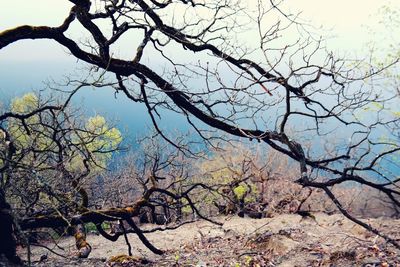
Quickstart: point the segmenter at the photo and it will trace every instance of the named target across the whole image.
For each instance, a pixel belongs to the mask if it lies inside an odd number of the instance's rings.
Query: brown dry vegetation
[[[315,219],[292,214],[284,214],[271,218],[258,219],[242,218],[235,216],[219,217],[218,221],[224,222],[222,228],[205,221],[199,221],[174,230],[148,234],[147,238],[157,246],[166,249],[165,255],[161,256],[153,254],[142,245],[137,236],[129,233],[129,240],[133,247],[133,257],[114,257],[121,255],[127,255],[127,247],[123,238],[113,243],[99,236],[92,234],[88,236],[88,240],[92,245],[93,251],[89,259],[75,259],[74,255],[75,251],[73,238],[61,238],[57,243],[59,248],[52,243],[46,245],[68,258],[61,258],[40,247],[32,247],[32,260],[35,266],[166,266],[398,266],[400,262],[400,252],[376,236],[338,214],[328,215],[321,213],[315,213]],[[365,220],[400,240],[399,220],[392,220],[380,218]],[[47,259],[39,262],[41,255],[48,255]],[[147,224],[144,228],[153,227]]]
[[[368,263],[379,264],[385,263],[400,264],[397,260],[399,252],[375,235],[344,218],[322,190],[304,188],[294,182],[295,172],[288,161],[276,154],[270,152],[262,154],[257,147],[246,147],[241,145],[214,152],[207,160],[194,162],[183,162],[182,168],[193,166],[191,175],[176,184],[177,188],[200,179],[215,190],[195,192],[192,197],[200,212],[223,223],[223,227],[202,221],[186,224],[175,230],[159,231],[146,235],[151,243],[167,253],[161,256],[153,254],[142,243],[135,234],[129,234],[129,242],[132,247],[133,256],[128,256],[128,247],[122,235],[115,243],[91,232],[87,239],[92,248],[90,258],[86,260],[77,259],[74,237],[61,237],[50,241],[46,235],[38,239],[40,244],[63,256],[61,257],[40,246],[32,246],[31,262],[36,266],[208,266],[361,266]],[[364,188],[350,185],[333,187],[334,193],[341,198],[344,209],[368,219],[363,220],[385,233],[398,239],[399,221],[389,217],[376,217],[397,215],[396,211],[380,196]],[[103,182],[103,194],[96,197],[99,184],[88,184],[88,190],[96,204],[105,207],[124,206],[128,200],[138,198],[138,189],[146,183],[141,178],[149,171],[145,168],[141,169],[133,164],[134,157],[130,156],[125,160],[126,164],[117,171],[108,173]],[[237,193],[234,189],[241,186],[245,189],[245,207],[267,203],[260,220],[249,218],[249,213],[244,213],[245,218],[237,217],[240,210]],[[162,169],[155,174],[167,177],[159,186],[166,186],[180,180],[174,175],[177,169]],[[212,202],[236,205],[236,210],[228,216],[218,216],[218,211]],[[27,260],[27,248],[20,247],[18,253]],[[151,224],[140,224],[141,229],[146,231],[156,227]],[[190,210],[184,208],[184,219],[192,219]],[[311,216],[300,217],[299,211],[311,212]],[[151,161],[147,165],[153,167],[159,164]],[[174,227],[174,222],[168,226]]]

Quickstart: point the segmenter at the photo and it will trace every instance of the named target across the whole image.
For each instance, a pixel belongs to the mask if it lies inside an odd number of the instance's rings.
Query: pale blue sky
[[[389,1],[367,0],[338,0],[334,1],[322,0],[287,0],[282,7],[283,10],[289,10],[294,13],[301,12],[301,17],[316,26],[323,25],[325,30],[320,33],[336,37],[329,40],[328,45],[331,50],[348,50],[355,53],[362,53],[366,42],[370,37],[366,25],[379,30],[378,17],[374,15],[380,7]],[[17,91],[22,90],[26,91],[43,88],[43,81],[50,78],[58,79],[75,71],[77,65],[75,59],[69,56],[65,50],[54,42],[46,40],[27,40],[12,44],[0,51],[0,98],[11,98],[18,95]],[[65,0],[39,0],[35,1],[19,0],[3,1],[0,10],[0,31],[24,24],[57,26],[61,24],[69,11],[71,4]],[[94,93],[88,90],[86,95],[91,99],[86,108],[93,113],[99,111],[98,105],[103,108],[100,112],[104,111],[110,113],[116,111],[122,114],[130,113],[129,117],[119,118],[125,124],[132,124],[139,120],[148,119],[143,107],[123,99],[111,100],[112,92]],[[80,35],[82,30],[74,25],[69,34]],[[394,6],[400,6],[400,1],[390,3]],[[257,0],[247,0],[250,6]],[[173,118],[169,118],[174,124],[179,123]],[[122,44],[121,50],[127,47]],[[125,43],[133,40],[125,40]]]
[[[284,2],[283,9],[296,13],[301,12],[301,16],[306,20],[310,20],[316,26],[323,25],[331,35],[336,35],[335,39],[329,41],[332,49],[338,48],[343,49],[353,49],[357,50],[366,42],[369,37],[366,28],[362,25],[369,25],[373,27],[378,27],[378,18],[372,15],[384,4],[390,2],[392,6],[400,7],[400,1],[356,0],[338,0],[334,1],[322,0],[288,0]],[[13,1],[2,1],[0,12],[0,31],[23,24],[38,25],[48,25],[55,26],[60,24],[68,13],[71,5],[67,0],[41,0],[35,1],[15,0]],[[61,47],[47,42],[38,42],[32,43],[28,41],[18,43],[0,51],[0,60],[17,62],[26,61],[35,61],[39,60],[48,61],[68,61]],[[79,32],[81,29],[74,28],[73,32]],[[247,0],[250,5],[256,0]],[[30,49],[23,49],[28,46]]]

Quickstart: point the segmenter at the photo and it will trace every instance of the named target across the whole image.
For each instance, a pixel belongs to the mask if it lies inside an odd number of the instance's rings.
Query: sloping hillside
[[[147,234],[148,239],[157,247],[166,250],[165,256],[158,256],[153,254],[145,248],[134,234],[129,234],[129,241],[132,246],[134,257],[127,257],[128,251],[124,238],[120,238],[117,242],[112,242],[94,234],[89,235],[88,240],[92,245],[93,249],[89,260],[74,259],[74,241],[71,237],[58,240],[58,247],[51,243],[45,245],[68,258],[62,258],[51,253],[46,249],[37,246],[32,249],[32,259],[36,266],[289,266],[400,266],[400,252],[375,235],[354,224],[340,215],[315,214],[315,218],[303,218],[299,215],[285,214],[272,218],[256,219],[233,217],[222,217],[218,219],[225,224],[221,227],[202,221],[185,225],[176,230],[166,231]],[[372,219],[367,221],[400,239],[400,220],[378,219]],[[19,254],[27,254],[22,249]],[[40,257],[47,258],[40,262]]]

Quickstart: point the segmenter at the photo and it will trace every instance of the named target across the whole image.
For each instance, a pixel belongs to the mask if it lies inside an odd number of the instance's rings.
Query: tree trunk
[[[0,240],[1,238],[0,245],[0,255],[2,254],[10,261],[14,263],[18,263],[22,260],[16,255],[16,242],[14,238],[14,221],[13,216],[11,212],[11,207],[6,201],[4,192],[0,187]]]
[[[76,248],[78,249],[78,257],[81,258],[87,258],[89,255],[91,251],[91,247],[87,241],[86,240],[86,231],[84,225],[85,224],[79,224],[75,226],[75,231],[74,235],[76,244]]]
[[[178,201],[177,199],[176,215],[176,222],[179,223],[183,220],[182,205],[182,201],[179,199]]]

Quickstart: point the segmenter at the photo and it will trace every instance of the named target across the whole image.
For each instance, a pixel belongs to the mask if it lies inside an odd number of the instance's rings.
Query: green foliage
[[[258,189],[255,183],[251,183],[249,186],[251,189],[251,194],[247,194],[249,195],[245,198],[245,203],[249,203],[257,201],[256,200],[258,195],[260,194]]]
[[[245,185],[240,185],[236,187],[235,186],[234,191],[233,189],[235,195],[237,199],[242,199],[245,194],[247,193],[247,189]]]
[[[104,151],[112,151],[116,149],[122,140],[121,134],[119,130],[115,128],[109,128],[106,122],[105,118],[99,115],[95,115],[97,116],[89,118],[87,122],[85,127],[87,132],[83,135],[83,139],[86,141],[88,149],[92,151],[97,151],[101,149]],[[106,153],[107,157],[111,156],[110,153]],[[96,135],[95,139],[92,135]]]
[[[181,211],[185,214],[189,214],[193,213],[193,211],[191,207],[186,199],[183,199],[182,202],[183,207],[182,207]]]
[[[88,232],[97,231],[97,229],[94,223],[88,223],[86,224],[85,225],[85,231]]]
[[[242,199],[245,195],[244,201],[245,203],[249,203],[257,201],[256,200],[256,196],[258,193],[257,187],[254,183],[246,184],[243,183],[234,188],[234,193],[237,199]]]
[[[239,205],[239,200],[244,199],[244,203],[255,203],[260,193],[258,189],[257,184],[253,179],[256,168],[254,166],[252,162],[254,151],[248,149],[244,147],[237,146],[233,147],[227,147],[222,151],[214,151],[210,158],[200,163],[199,168],[202,174],[198,179],[212,187],[217,188],[218,192],[204,192],[199,194],[199,198],[206,207],[214,207],[214,203],[225,205]]]
[[[115,128],[110,128],[107,124],[105,118],[99,115],[97,115],[88,119],[84,127],[84,130],[79,132],[73,136],[73,140],[78,143],[79,141],[91,155],[94,158],[95,164],[91,164],[92,171],[99,171],[105,168],[108,161],[111,157],[113,152],[118,148],[118,146],[122,140],[122,136],[119,130]],[[75,170],[83,168],[83,162],[82,155],[79,155],[71,161],[70,169]]]
[[[13,118],[9,119],[4,126],[9,134],[15,148],[13,159],[17,163],[12,172],[2,176],[4,185],[7,181],[12,181],[13,186],[8,189],[10,202],[16,207],[24,211],[25,205],[31,205],[32,199],[36,206],[55,209],[62,206],[78,207],[80,203],[86,203],[87,195],[83,186],[106,167],[113,153],[117,150],[122,138],[118,129],[108,126],[104,117],[98,115],[91,118],[85,119],[75,110],[71,108],[65,108],[61,110],[43,110],[23,121]],[[46,105],[57,106],[56,100],[44,102],[40,97],[33,93],[29,93],[14,99],[11,104],[10,109],[13,113],[22,114],[33,112]],[[0,150],[7,146],[4,139],[0,141]],[[25,188],[22,192],[17,188]],[[10,197],[15,193],[16,198]]]
[[[34,139],[36,141],[38,146],[43,149],[46,147],[45,140],[48,138],[41,138],[39,133],[43,132],[43,127],[40,126],[39,121],[39,116],[33,116],[26,120],[26,124],[36,128],[38,130],[34,132],[39,134],[39,136],[35,134],[35,135],[28,134],[23,126],[19,120],[11,120],[9,124],[9,131],[13,137],[13,139],[17,146],[21,147],[26,147],[30,145]],[[11,106],[11,110],[13,113],[24,114],[31,112],[39,107],[39,100],[37,96],[33,93],[29,93],[19,98],[15,98],[12,102]]]
[[[39,107],[39,100],[37,96],[33,93],[28,93],[23,96],[19,98],[15,98],[12,102],[11,107],[11,111],[15,113],[19,113],[21,114],[28,113]]]
[[[97,229],[95,224],[90,222],[90,223],[85,224],[85,228],[86,232],[97,232]],[[110,229],[110,224],[107,222],[103,222],[101,225],[103,229],[108,230],[106,229]]]
[[[71,158],[68,159],[67,170],[72,171],[78,171],[84,168],[83,158],[92,158],[89,164],[93,172],[97,171],[105,167],[112,154],[118,147],[122,139],[121,133],[118,129],[109,127],[104,117],[97,115],[88,119],[86,122],[79,121],[66,111],[61,111],[53,116],[50,114],[40,114],[33,116],[26,120],[24,125],[18,120],[11,120],[8,126],[9,131],[19,150],[23,150],[29,147],[37,151],[47,152],[57,151],[57,144],[54,138],[70,143],[68,153]],[[40,99],[33,93],[29,93],[12,101],[11,108],[11,112],[22,114],[31,112],[41,106]],[[53,129],[58,127],[57,132]],[[42,164],[47,164],[43,161]]]

